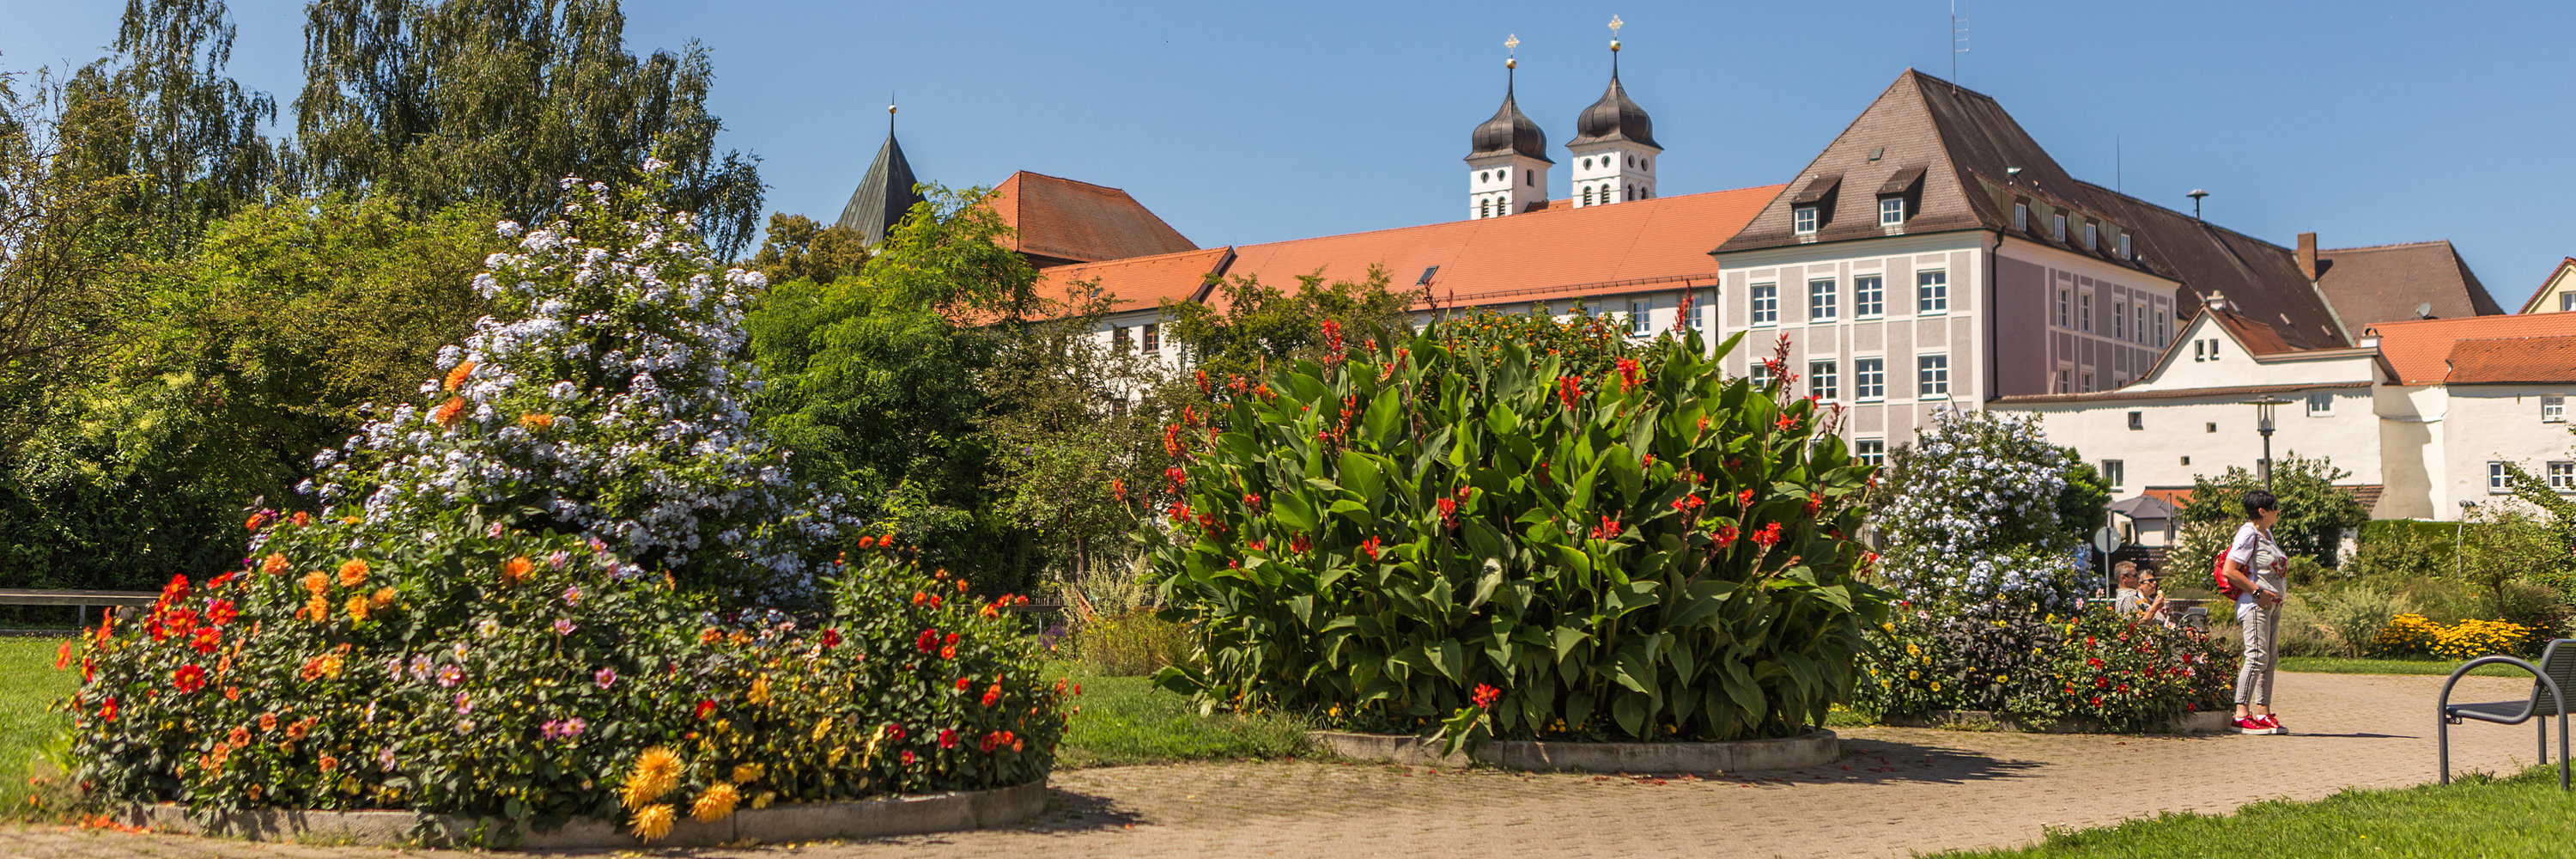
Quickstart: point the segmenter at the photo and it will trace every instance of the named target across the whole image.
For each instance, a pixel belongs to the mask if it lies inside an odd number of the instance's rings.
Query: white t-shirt
[[[2251,522],[2242,525],[2232,540],[2227,557],[2242,567],[2248,577],[2257,587],[2278,595],[2286,595],[2286,557],[2279,548],[2270,533]],[[2251,593],[2239,597],[2240,604],[2250,603],[2254,597]]]

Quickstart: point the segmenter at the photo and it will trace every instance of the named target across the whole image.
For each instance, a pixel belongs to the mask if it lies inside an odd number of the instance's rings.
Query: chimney
[[[2304,276],[2314,283],[2318,278],[2318,251],[2315,232],[2304,232],[2297,235],[2296,257],[2298,265]]]
[[[2212,290],[2204,297],[2204,303],[2209,309],[2219,311],[2227,311],[2229,307],[2223,293],[2217,290]]]

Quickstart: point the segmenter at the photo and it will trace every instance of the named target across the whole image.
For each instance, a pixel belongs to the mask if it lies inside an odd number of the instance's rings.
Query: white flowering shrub
[[[2086,587],[2089,563],[2082,537],[2061,522],[2056,501],[2067,485],[2066,470],[2074,464],[2067,451],[2047,443],[2035,419],[1980,411],[1942,413],[1908,445],[1891,452],[1870,526],[1881,538],[1884,575],[1913,601],[1932,605],[2005,600],[2048,609],[2066,605]]]
[[[742,401],[761,387],[747,354],[741,322],[748,294],[764,287],[762,274],[723,266],[697,236],[690,214],[663,211],[641,187],[619,194],[592,182],[585,202],[569,204],[563,218],[528,230],[508,221],[497,226],[519,249],[490,256],[475,285],[509,311],[509,319],[485,316],[465,344],[440,351],[437,375],[421,383],[422,403],[401,405],[314,461],[321,474],[303,486],[326,510],[356,502],[362,527],[401,530],[437,511],[469,506],[495,523],[596,538],[630,561],[733,596],[778,599],[810,594],[817,570],[812,549],[848,528],[839,498],[807,491],[791,479],[785,452],[756,431]]]

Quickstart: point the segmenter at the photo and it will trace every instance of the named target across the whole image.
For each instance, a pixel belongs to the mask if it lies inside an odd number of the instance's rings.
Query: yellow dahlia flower
[[[631,822],[630,831],[639,839],[649,841],[667,837],[676,820],[676,811],[671,804],[654,804],[637,811]]]
[[[741,797],[734,784],[719,782],[711,787],[698,797],[691,809],[691,816],[701,822],[713,823],[732,813]]]

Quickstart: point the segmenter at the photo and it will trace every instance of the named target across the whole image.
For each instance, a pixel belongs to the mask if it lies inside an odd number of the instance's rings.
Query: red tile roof
[[[2464,341],[2493,341],[2551,339],[2576,336],[2576,313],[2540,313],[2380,323],[2367,328],[2361,336],[2379,336],[2381,353],[2397,375],[2397,384],[2408,385],[2442,384],[2450,380],[2453,351]],[[2538,348],[2527,342],[2522,347],[2508,346],[2479,347],[2481,366],[2508,366],[2514,359],[2484,355],[2486,349]]]
[[[996,186],[988,203],[1017,233],[1013,249],[1032,257],[1039,266],[1130,258],[1197,249],[1195,245],[1122,190],[1020,170]]]
[[[2447,381],[2452,384],[2576,383],[2576,336],[2558,336],[2503,339],[2461,340],[2454,346],[2449,359],[2451,369]]]
[[[1107,261],[1057,266],[1043,270],[1036,288],[1039,296],[1052,301],[1065,299],[1066,291],[1077,283],[1090,281],[1113,300],[1113,310],[1122,311],[1156,307],[1168,301],[1203,301],[1210,276],[1224,271],[1235,254],[1232,246],[1221,247]]]
[[[1768,186],[1658,198],[1579,208],[1549,208],[1521,214],[1270,243],[1239,246],[1228,276],[1254,276],[1267,285],[1289,287],[1301,276],[1319,274],[1328,279],[1360,280],[1372,265],[1384,267],[1396,290],[1413,289],[1428,268],[1438,267],[1427,286],[1437,306],[1468,306],[1710,286],[1716,282],[1717,266],[1708,252],[1745,225],[1781,188]]]

